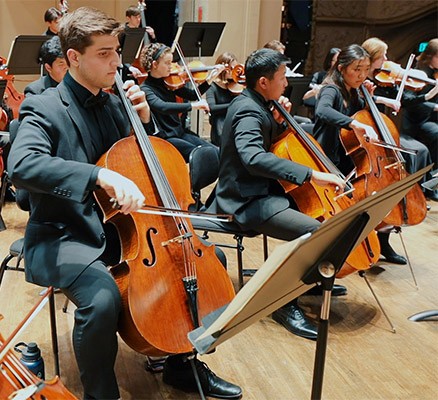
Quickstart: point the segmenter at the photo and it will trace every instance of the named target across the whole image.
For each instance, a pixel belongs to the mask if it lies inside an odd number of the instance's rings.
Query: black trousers
[[[180,137],[172,137],[165,139],[175,146],[182,155],[185,161],[188,162],[191,151],[196,147],[202,145],[206,145],[210,146],[217,147],[196,135],[191,133],[185,133]]]
[[[114,366],[118,348],[116,333],[121,306],[121,299],[119,290],[113,278],[109,272],[104,262],[97,260],[85,269],[81,275],[67,288],[62,289],[63,293],[77,306],[75,313],[75,320],[73,332],[73,344],[76,358],[84,391],[84,399],[116,399],[120,398],[116,377],[114,371]]]

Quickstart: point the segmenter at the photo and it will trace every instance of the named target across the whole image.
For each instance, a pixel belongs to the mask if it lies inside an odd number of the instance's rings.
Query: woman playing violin
[[[182,87],[175,90],[168,89],[165,79],[170,77],[172,69],[172,62],[173,56],[170,48],[164,44],[156,43],[152,43],[143,49],[141,55],[141,64],[148,73],[148,77],[140,88],[145,92],[147,100],[158,122],[160,129],[159,136],[167,140],[175,146],[180,152],[188,163],[190,152],[196,147],[200,145],[214,146],[201,138],[188,128],[186,127],[184,122],[186,114],[192,110],[202,110],[209,111],[209,107],[205,99],[198,100],[195,90],[184,87],[184,82],[182,82]],[[210,70],[206,80],[198,86],[199,91],[201,94],[205,93],[213,81],[226,66],[222,66]],[[176,96],[188,101],[182,103],[178,102]],[[180,70],[175,73],[180,74]]]
[[[436,170],[438,162],[438,84],[431,90],[425,86],[420,94],[425,96],[426,101],[406,107],[403,117],[403,125],[402,132],[413,137],[427,146]],[[417,59],[417,68],[425,72],[429,78],[433,79],[438,83],[438,38],[434,38],[428,42],[425,50]],[[438,200],[438,195],[432,199]],[[435,95],[431,96],[432,92]]]
[[[372,139],[378,139],[377,134],[373,128],[352,118],[353,114],[365,108],[365,102],[359,93],[359,87],[363,84],[372,93],[375,87],[371,82],[366,81],[371,67],[370,57],[366,50],[357,44],[353,44],[342,49],[335,64],[330,70],[324,81],[317,100],[316,106],[314,135],[327,155],[344,174],[348,175],[354,167],[352,160],[345,152],[340,140],[340,132],[341,128],[352,130],[357,135],[365,135]],[[389,233],[378,233],[381,246],[381,253],[389,261],[405,265],[406,259],[396,253],[389,244]],[[397,102],[386,97],[376,96],[374,102],[398,109]]]
[[[379,81],[373,77],[379,70],[387,59],[387,52],[388,46],[385,42],[378,38],[373,37],[366,40],[361,46],[370,54],[371,65],[368,78],[377,85],[373,94],[393,99],[397,97],[398,89],[397,85],[385,86],[379,85]],[[406,168],[409,173],[413,173],[428,165],[432,162],[430,153],[427,147],[422,143],[414,138],[415,133],[401,132],[400,139],[400,146],[417,151],[415,155],[409,154],[404,154],[403,157],[406,162]],[[411,90],[405,90],[402,95],[400,106],[406,108],[427,102],[434,98],[438,92],[438,85],[426,89],[426,93],[417,93]],[[435,192],[427,190],[425,196],[434,198]],[[382,106],[381,112],[384,111]]]
[[[206,99],[209,106],[211,115],[209,120],[211,127],[210,137],[213,144],[220,146],[220,139],[227,110],[230,103],[234,98],[236,94],[229,90],[230,82],[235,83],[232,79],[232,70],[237,64],[236,55],[226,52],[217,57],[215,64],[223,64],[228,66],[218,76],[206,93]]]

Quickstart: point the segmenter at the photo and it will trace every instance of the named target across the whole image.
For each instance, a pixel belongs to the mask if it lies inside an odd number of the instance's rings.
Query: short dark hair
[[[271,80],[282,64],[283,66],[290,62],[289,58],[280,52],[266,48],[262,48],[251,53],[247,59],[245,65],[245,70],[246,84],[248,88],[254,89],[259,78],[263,77],[263,76]]]
[[[47,9],[44,15],[44,21],[46,22],[50,22],[55,21],[63,16],[63,14],[61,11],[54,7],[50,7],[52,8]]]
[[[60,40],[58,36],[53,36],[42,45],[40,51],[39,56],[39,60],[42,65],[48,63],[51,67],[55,60],[59,58],[63,59],[64,55],[61,48]]]
[[[68,65],[70,64],[67,55],[68,49],[73,49],[83,54],[86,48],[93,44],[93,35],[108,35],[117,36],[123,29],[119,22],[102,11],[91,7],[80,7],[62,18],[58,35],[60,39],[62,50],[65,56]]]
[[[136,16],[140,15],[140,9],[136,6],[135,6],[132,5],[128,7],[125,13],[126,17],[129,17]]]

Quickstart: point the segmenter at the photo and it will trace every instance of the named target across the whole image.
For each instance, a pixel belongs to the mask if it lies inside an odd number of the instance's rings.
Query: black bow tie
[[[89,98],[88,97],[84,103],[84,107],[87,108],[98,107],[103,107],[106,103],[109,97],[108,93],[102,91],[97,96],[91,95]]]

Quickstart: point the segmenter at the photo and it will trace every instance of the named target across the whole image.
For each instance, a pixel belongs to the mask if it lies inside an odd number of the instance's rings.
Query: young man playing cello
[[[273,100],[279,100],[289,112],[292,104],[285,98],[281,96],[288,83],[285,75],[288,58],[278,51],[264,48],[253,52],[248,58],[245,65],[246,88],[230,105],[225,121],[221,141],[219,178],[215,191],[215,195],[208,207],[209,212],[225,213],[234,215],[236,223],[245,230],[253,230],[278,239],[290,241],[306,233],[314,231],[319,225],[318,221],[294,209],[291,198],[286,195],[278,182],[280,178],[299,185],[310,179],[320,186],[332,185],[342,190],[346,185],[337,175],[312,170],[305,166],[278,157],[269,151],[273,142],[285,129],[279,122],[278,114],[271,109]],[[317,329],[305,316],[295,300],[273,313],[273,318],[294,334],[313,340],[317,339]],[[335,290],[340,294],[345,294],[345,288],[338,286]]]
[[[117,329],[121,303],[119,288],[106,267],[119,246],[103,222],[92,192],[99,186],[118,203],[123,214],[135,212],[143,206],[145,198],[135,183],[116,172],[94,165],[97,161],[115,142],[129,134],[130,127],[120,99],[114,95],[109,95],[101,90],[113,85],[120,61],[118,35],[121,29],[119,23],[99,10],[82,7],[63,18],[59,33],[62,48],[69,66],[69,71],[62,82],[55,88],[47,89],[43,94],[29,97],[23,102],[20,114],[21,123],[9,157],[9,173],[15,186],[29,190],[30,195],[31,213],[25,236],[24,250],[26,254],[26,280],[39,285],[58,287],[76,305],[73,344],[83,386],[85,399],[118,399],[120,395],[114,369],[117,350]],[[202,363],[196,360],[196,365],[205,395],[235,399],[241,395],[241,389],[217,377]],[[138,87],[127,83],[127,95],[137,111],[147,133],[153,133],[155,129],[144,94]],[[193,379],[184,367],[179,370],[173,364],[183,364],[179,356],[169,357],[172,363],[170,368],[176,377],[167,381],[176,386],[181,375],[189,379],[185,384],[189,390]]]

